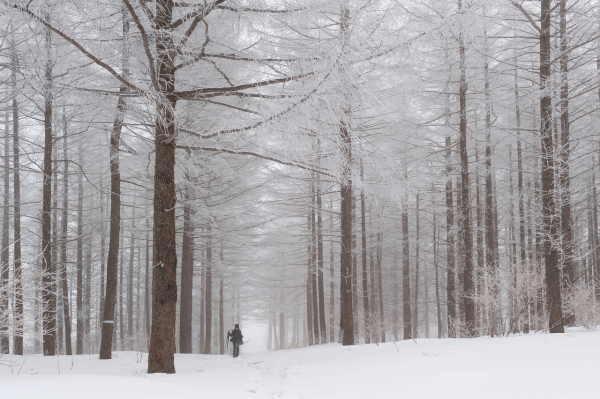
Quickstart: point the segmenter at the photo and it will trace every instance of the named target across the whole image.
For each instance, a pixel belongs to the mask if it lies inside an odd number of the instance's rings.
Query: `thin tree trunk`
[[[68,231],[69,186],[68,182],[69,178],[69,166],[67,134],[67,124],[65,119],[63,122],[64,129],[63,144],[64,170],[63,179],[63,195],[61,236],[62,242],[60,268],[61,268],[60,277],[62,284],[62,296],[65,333],[66,349],[66,355],[72,355],[72,347],[71,336],[72,334],[71,327],[70,311],[68,293],[67,268],[67,253]]]
[[[51,233],[52,223],[51,219],[52,205],[52,149],[53,143],[52,122],[53,100],[53,62],[51,54],[52,40],[51,30],[46,29],[45,40],[46,57],[45,74],[45,79],[44,133],[43,189],[42,210],[42,289],[43,352],[44,356],[54,356],[56,352],[56,301],[53,290],[53,274]],[[49,21],[50,17],[46,12],[45,20]]]
[[[181,290],[180,313],[180,330],[179,349],[180,353],[192,353],[192,328],[193,306],[193,274],[194,252],[194,226],[191,219],[192,215],[191,199],[190,192],[191,188],[188,173],[184,179],[186,183],[184,194],[183,227],[181,274]]]
[[[9,280],[9,257],[10,247],[9,238],[10,234],[9,227],[10,215],[9,217],[10,200],[9,169],[10,171],[9,156],[10,137],[9,124],[10,115],[7,109],[5,112],[4,159],[4,182],[3,207],[2,242],[0,261],[1,277],[3,281],[2,285],[7,287]],[[0,353],[9,353],[10,339],[9,341],[8,326],[2,326],[0,332]],[[8,296],[3,296],[2,301],[2,305],[0,305],[0,315],[8,314]]]
[[[411,307],[410,284],[410,271],[409,248],[409,228],[408,205],[408,198],[405,198],[402,213],[402,225],[403,247],[403,282],[402,286],[403,292],[403,325],[404,329],[403,334],[403,339],[409,339],[413,338],[412,333]],[[405,166],[405,180],[407,177],[406,164]]]
[[[334,255],[333,222],[333,201],[330,196],[330,202],[329,233],[332,237],[330,241],[330,304],[329,308],[330,314],[330,338],[329,342],[335,342],[335,327],[334,329],[335,321],[335,292],[334,271],[335,253]]]
[[[382,281],[383,277],[382,268],[382,251],[383,233],[379,232],[378,234],[377,247],[377,253],[378,295],[379,303],[378,324],[378,328],[380,332],[381,336],[381,342],[386,342],[384,317],[383,296],[383,285]],[[380,227],[383,228],[383,222]]]
[[[341,213],[340,217],[341,225],[341,257],[340,261],[341,265],[340,281],[341,303],[341,322],[340,326],[343,336],[343,345],[354,345],[354,327],[352,285],[352,197],[353,190],[352,177],[352,140],[349,128],[350,116],[350,110],[348,105],[340,122],[340,140],[342,144],[342,152],[343,164],[341,184]],[[350,11],[348,7],[343,6],[341,13],[341,29],[342,41],[346,43],[349,32]]]
[[[21,216],[20,183],[20,163],[19,132],[19,112],[17,98],[17,89],[16,74],[18,66],[16,51],[13,49],[11,55],[12,69],[11,73],[12,85],[12,96],[13,140],[13,202],[14,212],[13,227],[14,239],[13,248],[14,268],[15,294],[14,322],[16,327],[15,329],[13,343],[13,351],[15,355],[23,355],[23,328],[24,316],[23,297],[22,278],[21,255]]]
[[[454,226],[453,194],[451,172],[452,174],[451,153],[451,137],[447,135],[446,140],[446,183],[446,226],[447,236],[446,240],[447,254],[447,296],[448,338],[456,338],[456,332],[454,326],[456,319],[455,284],[455,264],[454,241],[453,224]]]
[[[308,232],[309,236],[308,241],[308,258],[308,267],[306,291],[307,299],[307,317],[308,339],[308,345],[311,346],[315,344],[315,337],[313,325],[314,318],[313,317],[313,301],[314,301],[312,284],[313,262],[313,248],[312,221],[311,214],[309,211],[307,221],[308,219]],[[275,338],[276,341],[276,335]]]
[[[83,312],[83,200],[83,175],[80,171],[78,175],[78,197],[77,220],[77,250],[76,265],[77,269],[76,286],[76,315],[77,319],[76,340],[76,354],[83,354],[84,317]],[[79,145],[79,159],[80,165],[82,160],[82,149]]]
[[[312,304],[313,326],[315,343],[320,344],[319,311],[318,295],[317,276],[317,258],[318,246],[317,237],[316,214],[315,209],[316,205],[314,177],[311,182],[311,250],[311,269],[310,278],[311,282]]]
[[[320,337],[321,344],[327,343],[327,329],[325,311],[324,274],[323,276],[324,262],[323,227],[322,206],[321,178],[319,174],[317,174],[316,191],[317,219],[317,255],[319,302],[319,315]]]
[[[413,330],[412,334],[413,338],[418,338],[419,310],[419,292],[420,272],[419,268],[420,252],[419,244],[420,234],[420,218],[419,211],[420,207],[419,200],[419,194],[417,191],[416,198],[416,205],[415,222],[416,226],[415,249],[415,272],[414,293]]]
[[[146,229],[145,262],[145,268],[144,301],[145,323],[145,332],[148,343],[149,343],[150,325],[150,289],[151,285],[149,279],[150,281],[150,240],[149,236],[150,226],[150,222],[148,217],[146,217]]]
[[[135,247],[135,230],[136,232],[135,217],[136,198],[134,195],[133,208],[131,219],[131,234],[130,239],[129,262],[128,274],[127,295],[127,332],[128,348],[133,349],[132,345],[134,337],[134,294],[133,290],[134,282],[134,269]]]
[[[206,234],[207,234],[206,251],[206,267],[205,276],[206,280],[205,285],[205,335],[204,354],[211,354],[212,350],[212,340],[211,342],[212,334],[212,265],[212,226],[208,220]]]
[[[460,66],[461,71],[459,92],[460,114],[460,145],[461,177],[461,201],[462,223],[464,251],[464,263],[463,300],[465,312],[465,326],[468,336],[474,336],[475,317],[474,304],[472,295],[474,287],[473,279],[473,245],[471,229],[470,208],[470,183],[468,165],[467,140],[467,92],[464,35],[461,28],[459,35],[459,44]],[[462,1],[458,0],[459,13],[462,13]]]
[[[104,300],[104,311],[102,319],[101,341],[99,359],[111,359],[112,354],[115,312],[115,306],[117,294],[121,220],[120,210],[121,196],[121,183],[119,158],[121,135],[122,128],[126,110],[126,103],[125,96],[121,95],[118,99],[116,112],[111,134],[109,149],[110,153],[110,170],[111,174],[110,201],[109,246],[106,270],[106,294]],[[129,34],[129,24],[127,15],[123,6],[122,16],[123,48],[122,63],[125,77],[128,73],[128,53],[127,38]],[[125,94],[128,90],[123,84],[120,88],[120,94]]]
[[[368,284],[367,257],[366,221],[365,198],[364,187],[361,191],[361,249],[362,271],[362,286],[365,332],[365,343],[370,344],[369,321],[369,314],[370,316],[369,307]],[[361,162],[361,180],[364,180],[362,160]]]
[[[561,54],[560,65],[561,86],[560,97],[560,103],[561,149],[561,164],[559,177],[561,186],[561,228],[563,259],[563,292],[570,290],[575,278],[574,247],[571,212],[570,173],[570,135],[569,102],[568,59],[569,55],[568,48],[567,25],[567,0],[560,0],[560,50]],[[567,325],[574,325],[575,321],[573,314],[566,314],[564,322]]]

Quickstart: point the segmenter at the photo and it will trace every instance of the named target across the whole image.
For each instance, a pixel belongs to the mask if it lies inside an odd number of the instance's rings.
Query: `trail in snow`
[[[0,362],[13,361],[13,367],[0,366],[0,390],[3,398],[45,399],[124,398],[141,397],[145,399],[184,398],[288,398],[292,399],[397,397],[424,398],[503,398],[600,398],[600,333],[574,330],[566,334],[554,335],[536,333],[506,338],[446,339],[422,339],[383,344],[346,347],[336,344],[273,352],[250,352],[248,346],[240,357],[199,355],[176,355],[177,375],[146,375],[147,354],[119,351],[112,360],[98,360],[96,355],[48,357],[39,356],[17,357],[4,356]]]

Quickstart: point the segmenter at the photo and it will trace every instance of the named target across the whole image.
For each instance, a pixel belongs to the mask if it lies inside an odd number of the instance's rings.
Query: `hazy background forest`
[[[111,354],[111,350],[150,351],[149,371],[174,372],[173,353],[224,354],[226,332],[235,324],[268,326],[267,347],[273,350],[336,342],[347,345],[424,337],[500,336],[529,331],[563,332],[565,326],[595,327],[600,321],[600,251],[596,179],[600,158],[600,3],[596,1],[379,0],[335,1],[226,0],[67,0],[0,1],[0,71],[2,179],[0,322],[0,351],[5,354]]]

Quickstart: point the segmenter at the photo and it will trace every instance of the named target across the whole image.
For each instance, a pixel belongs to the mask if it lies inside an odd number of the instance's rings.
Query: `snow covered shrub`
[[[575,287],[564,294],[563,303],[563,311],[566,315],[570,315],[574,316],[576,325],[581,326],[588,330],[594,330],[600,323],[600,304],[596,300],[594,290],[592,287]]]

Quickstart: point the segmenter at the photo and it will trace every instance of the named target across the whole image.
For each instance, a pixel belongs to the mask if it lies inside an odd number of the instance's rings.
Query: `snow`
[[[146,374],[147,353],[116,352],[112,360],[98,360],[97,355],[46,357],[36,355],[24,357],[4,356],[0,363],[13,362],[13,366],[0,366],[0,390],[3,398],[45,399],[120,398],[275,398],[371,398],[375,397],[442,398],[511,398],[590,398],[600,396],[600,333],[571,329],[567,334],[551,334],[535,333],[504,338],[448,339],[422,339],[347,347],[336,344],[271,352],[254,348],[247,334],[242,355],[235,360],[229,356],[191,355],[176,354],[176,375]]]

